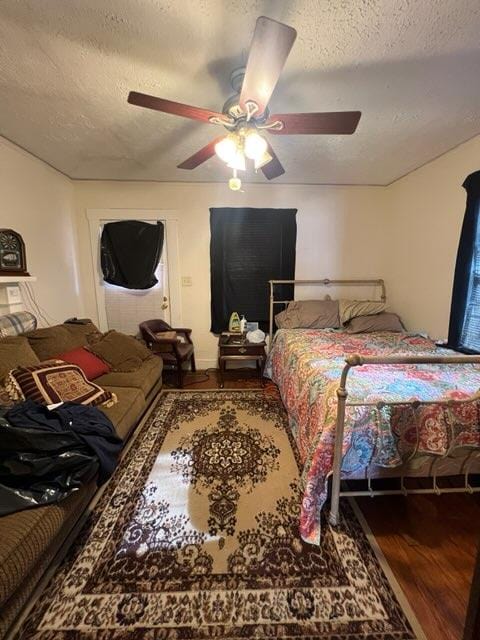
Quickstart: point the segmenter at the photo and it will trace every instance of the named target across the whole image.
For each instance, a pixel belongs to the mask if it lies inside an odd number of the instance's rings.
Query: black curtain
[[[227,329],[229,318],[232,312],[237,311],[240,315],[244,314],[249,321],[258,321],[264,330],[268,327],[269,313],[269,292],[268,281],[272,279],[294,279],[295,271],[296,225],[296,209],[217,208],[211,208],[210,214],[211,242],[210,246],[211,268],[211,332],[219,333]],[[284,299],[293,298],[293,284],[277,288],[276,293]]]
[[[128,220],[104,224],[101,239],[101,264],[104,282],[116,285],[129,289],[148,289],[154,286],[158,281],[155,274],[160,258],[163,246],[164,234],[164,226],[160,221],[155,224],[133,220]]]
[[[466,314],[474,309],[468,308],[476,303],[476,296],[472,296],[476,287],[472,287],[475,275],[473,267],[477,237],[477,232],[480,209],[480,170],[469,175],[463,184],[467,194],[466,210],[462,227],[455,270],[448,339],[448,346],[457,350],[471,353],[477,351],[462,342],[462,335]],[[476,314],[480,313],[479,308]]]

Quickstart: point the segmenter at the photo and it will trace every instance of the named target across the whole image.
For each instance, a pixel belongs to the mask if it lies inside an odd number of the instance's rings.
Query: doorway
[[[139,322],[155,318],[163,319],[169,324],[178,326],[182,324],[180,308],[180,282],[178,260],[178,244],[177,221],[172,212],[134,209],[113,210],[89,210],[87,214],[90,228],[92,263],[94,278],[99,328],[103,331],[114,329],[130,335],[137,335]],[[160,220],[165,226],[165,238],[159,264],[155,273],[158,283],[149,290],[132,290],[105,283],[103,279],[100,261],[100,240],[104,224],[120,220],[137,220],[153,224]]]

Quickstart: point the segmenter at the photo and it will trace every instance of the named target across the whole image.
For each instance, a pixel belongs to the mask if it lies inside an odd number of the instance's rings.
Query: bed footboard
[[[339,518],[339,500],[342,495],[374,495],[378,494],[437,493],[452,491],[476,491],[480,489],[471,487],[468,481],[468,466],[465,475],[465,486],[460,489],[441,489],[437,486],[435,476],[432,489],[418,489],[408,490],[402,485],[400,490],[375,492],[371,489],[370,482],[368,491],[360,492],[341,492],[341,470],[343,454],[343,439],[344,435],[346,406],[376,406],[380,408],[384,406],[404,405],[408,402],[348,402],[347,379],[351,368],[367,365],[382,365],[437,364],[445,365],[460,364],[480,364],[480,356],[462,356],[458,355],[446,356],[362,356],[357,354],[347,357],[341,374],[339,386],[337,390],[337,412],[332,479],[331,507],[328,521],[334,526],[338,524]],[[432,404],[439,405],[452,405],[462,403],[473,402],[480,399],[480,391],[468,398],[433,401],[419,401],[411,402],[412,406]]]

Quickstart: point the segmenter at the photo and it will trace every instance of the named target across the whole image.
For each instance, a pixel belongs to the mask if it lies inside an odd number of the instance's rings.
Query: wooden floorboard
[[[358,503],[377,541],[429,640],[462,640],[469,593],[471,584],[480,532],[480,497],[461,494],[450,494],[441,496],[413,495],[408,497],[390,496],[358,499]],[[186,375],[186,389],[218,388],[219,383],[216,371]],[[258,388],[258,380],[243,371],[230,373],[224,388]],[[167,374],[166,386],[174,385],[174,380]]]
[[[393,496],[382,496],[357,500],[377,541],[419,620],[429,640],[461,640],[464,626],[469,593],[475,561],[480,527],[480,502],[477,496],[458,494],[449,494],[444,496],[416,495],[407,497]]]

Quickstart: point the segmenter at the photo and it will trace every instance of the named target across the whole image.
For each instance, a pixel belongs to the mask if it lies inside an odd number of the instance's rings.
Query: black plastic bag
[[[0,451],[0,515],[59,501],[97,476],[100,483],[104,482],[114,470],[122,444],[108,418],[96,408],[72,403],[65,403],[50,412],[47,407],[29,401],[15,406],[0,417],[1,442]]]

